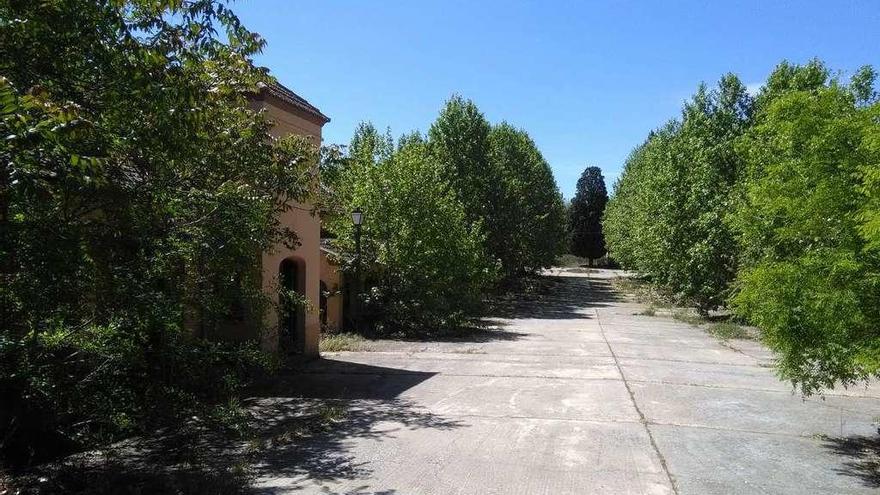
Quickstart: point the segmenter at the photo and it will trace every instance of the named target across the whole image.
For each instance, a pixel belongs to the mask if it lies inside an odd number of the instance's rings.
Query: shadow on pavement
[[[449,343],[486,343],[496,341],[515,341],[528,334],[503,329],[504,325],[490,319],[479,319],[472,322],[471,326],[443,333],[434,333],[421,336],[411,335],[380,338],[375,340],[392,340],[402,342],[410,342],[417,343],[426,342]]]
[[[619,300],[619,296],[612,288],[609,280],[568,275],[564,271],[553,276],[542,276],[534,279],[535,286],[524,292],[504,295],[493,300],[491,316],[502,318],[573,319],[587,319],[593,317],[584,309],[606,307]]]
[[[303,372],[282,375],[247,401],[258,432],[258,457],[254,474],[261,479],[259,493],[272,493],[294,489],[305,480],[324,481],[367,478],[371,472],[368,463],[356,461],[349,449],[355,439],[371,439],[376,441],[395,436],[402,430],[427,429],[447,430],[464,426],[460,421],[443,418],[399,396],[407,390],[436,375],[428,372],[419,372],[347,362],[339,359],[329,360],[321,359],[303,367]],[[309,374],[310,367],[328,370],[317,374]],[[369,493],[397,493],[392,490]]]
[[[837,472],[842,475],[860,478],[865,486],[876,488],[880,488],[880,437],[876,436],[869,437],[865,436],[853,436],[840,438],[826,438],[824,446],[832,452],[846,458],[842,468],[838,468]]]
[[[101,450],[73,456],[58,464],[43,466],[31,476],[22,478],[11,493],[40,494],[68,493],[102,495],[117,494],[216,494],[275,493],[294,491],[307,479],[321,481],[355,479],[369,476],[370,468],[367,462],[358,462],[349,451],[353,439],[371,439],[377,441],[397,435],[401,430],[430,429],[446,430],[465,426],[460,422],[435,415],[398,395],[435,375],[427,373],[336,361],[337,372],[329,374],[288,373],[276,377],[271,383],[254,390],[251,398],[245,400],[244,435],[218,428],[209,428],[199,419],[175,431],[158,432],[153,436],[127,440]],[[368,492],[394,494],[395,490]],[[254,480],[263,481],[258,488],[253,487]],[[273,486],[272,480],[279,480],[279,486]]]
[[[417,407],[410,401],[402,399],[381,400],[330,400],[308,401],[304,404],[302,399],[287,399],[271,398],[257,402],[254,408],[258,418],[262,418],[260,453],[254,474],[261,478],[261,493],[272,493],[281,487],[292,488],[306,480],[323,481],[368,478],[372,472],[368,462],[358,461],[348,449],[355,439],[381,440],[396,436],[401,430],[430,429],[447,430],[463,426],[459,421],[446,419]],[[304,415],[323,419],[309,429],[298,419]],[[381,422],[382,428],[374,427]]]

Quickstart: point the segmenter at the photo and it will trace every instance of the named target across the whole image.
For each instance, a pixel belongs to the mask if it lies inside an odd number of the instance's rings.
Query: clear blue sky
[[[724,72],[736,72],[746,84],[760,83],[782,58],[801,63],[815,56],[848,75],[863,64],[880,65],[880,1],[746,2],[700,1],[587,2],[515,1],[346,1],[242,0],[232,5],[247,26],[267,39],[268,46],[257,62],[332,118],[323,135],[326,143],[347,143],[357,122],[368,119],[381,129],[390,126],[395,137],[412,130],[426,131],[446,99],[455,92],[474,100],[492,123],[504,120],[528,130],[552,167],[561,191],[570,199],[580,172],[588,165],[601,166],[610,189],[629,151],[643,140],[649,131],[677,115],[682,101],[691,95],[700,81],[715,82]]]

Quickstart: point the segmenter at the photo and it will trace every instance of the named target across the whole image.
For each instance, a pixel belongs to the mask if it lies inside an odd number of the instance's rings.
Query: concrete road
[[[880,387],[836,391],[823,398],[804,400],[773,375],[771,353],[752,341],[731,341],[724,344],[695,327],[668,318],[637,315],[645,308],[612,291],[609,280],[616,273],[600,270],[589,273],[555,271],[557,288],[541,300],[509,304],[494,321],[500,329],[442,342],[376,342],[370,352],[333,353],[288,377],[283,392],[256,400],[268,423],[306,405],[346,413],[330,427],[276,451],[257,466],[257,490],[264,493],[439,494],[868,494],[880,490],[880,444],[874,419],[880,412]]]

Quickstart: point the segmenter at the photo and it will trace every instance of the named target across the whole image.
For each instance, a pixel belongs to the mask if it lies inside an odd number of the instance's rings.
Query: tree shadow
[[[300,483],[361,479],[369,477],[372,471],[368,462],[360,461],[354,452],[361,441],[380,442],[394,438],[402,431],[424,429],[448,430],[465,426],[463,422],[442,417],[399,395],[437,374],[429,372],[417,372],[336,360],[323,359],[315,362],[317,367],[327,367],[328,362],[332,364],[329,373],[309,374],[307,370],[283,376],[256,393],[247,403],[259,432],[259,457],[254,473],[258,478],[270,481],[257,489],[259,493],[273,493],[284,490],[270,485],[272,480],[281,479],[286,491]],[[396,493],[393,489],[369,493]],[[366,493],[364,487],[353,492]]]
[[[567,275],[564,271],[551,276],[542,275],[531,279],[531,283],[528,287],[496,296],[490,302],[491,309],[489,315],[494,317],[512,319],[523,318],[546,319],[586,319],[593,318],[588,309],[608,306],[621,299],[608,279]]]
[[[497,321],[487,318],[476,318],[470,321],[468,325],[455,330],[438,333],[433,333],[422,335],[394,335],[376,340],[392,340],[402,342],[431,342],[454,343],[485,343],[497,341],[515,341],[527,335],[527,334],[506,329],[507,323]]]
[[[368,478],[372,472],[369,463],[353,453],[358,441],[382,442],[391,439],[406,430],[429,429],[447,430],[464,426],[463,422],[444,418],[418,407],[406,399],[376,400],[363,399],[351,400],[316,400],[304,406],[301,399],[273,399],[260,401],[255,407],[266,420],[260,434],[259,458],[254,473],[257,477],[267,481],[281,479],[286,488],[306,482],[322,482]],[[304,408],[312,410],[311,418],[322,418],[309,425],[294,419],[301,416]],[[272,493],[278,488],[271,486],[257,487],[258,493]]]
[[[849,459],[843,462],[843,467],[835,470],[842,475],[856,477],[861,479],[864,485],[873,488],[880,488],[880,437],[852,436],[853,437],[826,438],[824,447],[836,454]]]
[[[125,440],[101,450],[77,455],[55,464],[43,466],[17,478],[13,493],[40,495],[63,493],[98,495],[121,494],[216,494],[275,493],[301,489],[305,483],[368,478],[372,471],[369,464],[353,452],[359,441],[381,442],[390,439],[407,430],[428,429],[446,430],[466,426],[462,422],[439,416],[398,395],[436,374],[416,372],[339,361],[346,373],[322,375],[302,373],[284,374],[251,390],[253,396],[244,400],[244,434],[207,426],[204,421],[196,420],[176,430],[159,432],[152,436]],[[369,492],[390,494],[397,493],[392,489]],[[283,486],[272,486],[271,480],[280,480]],[[362,486],[352,493],[368,493]]]
[[[100,450],[77,454],[55,463],[40,466],[18,476],[12,493],[35,495],[60,494],[108,495],[113,494],[187,494],[208,493],[236,495],[249,492],[250,479],[244,459],[232,441],[217,432],[197,427],[186,427],[170,432],[166,431],[149,438],[131,439],[108,446]]]

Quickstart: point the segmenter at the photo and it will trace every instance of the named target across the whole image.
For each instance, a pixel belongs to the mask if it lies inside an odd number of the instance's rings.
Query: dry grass
[[[556,262],[555,265],[559,267],[564,267],[568,268],[579,267],[588,264],[588,259],[580,257],[570,254],[564,254],[559,257]]]
[[[656,310],[658,308],[670,308],[674,306],[674,301],[671,295],[654,286],[647,281],[633,277],[617,277],[610,280],[615,290],[631,295],[637,302],[648,305]]]
[[[657,312],[655,307],[651,305],[652,306],[649,306],[644,310],[642,312],[638,313],[639,315],[648,316],[655,316]]]
[[[322,335],[319,346],[320,352],[360,351],[366,350],[367,342],[362,336],[350,333],[340,333],[336,334]]]
[[[706,329],[708,333],[722,340],[737,339],[755,339],[756,337],[746,328],[736,323],[728,321],[713,324]]]
[[[695,310],[687,308],[679,308],[672,312],[672,317],[677,320],[691,325],[698,326],[707,322],[706,318],[695,311]]]

